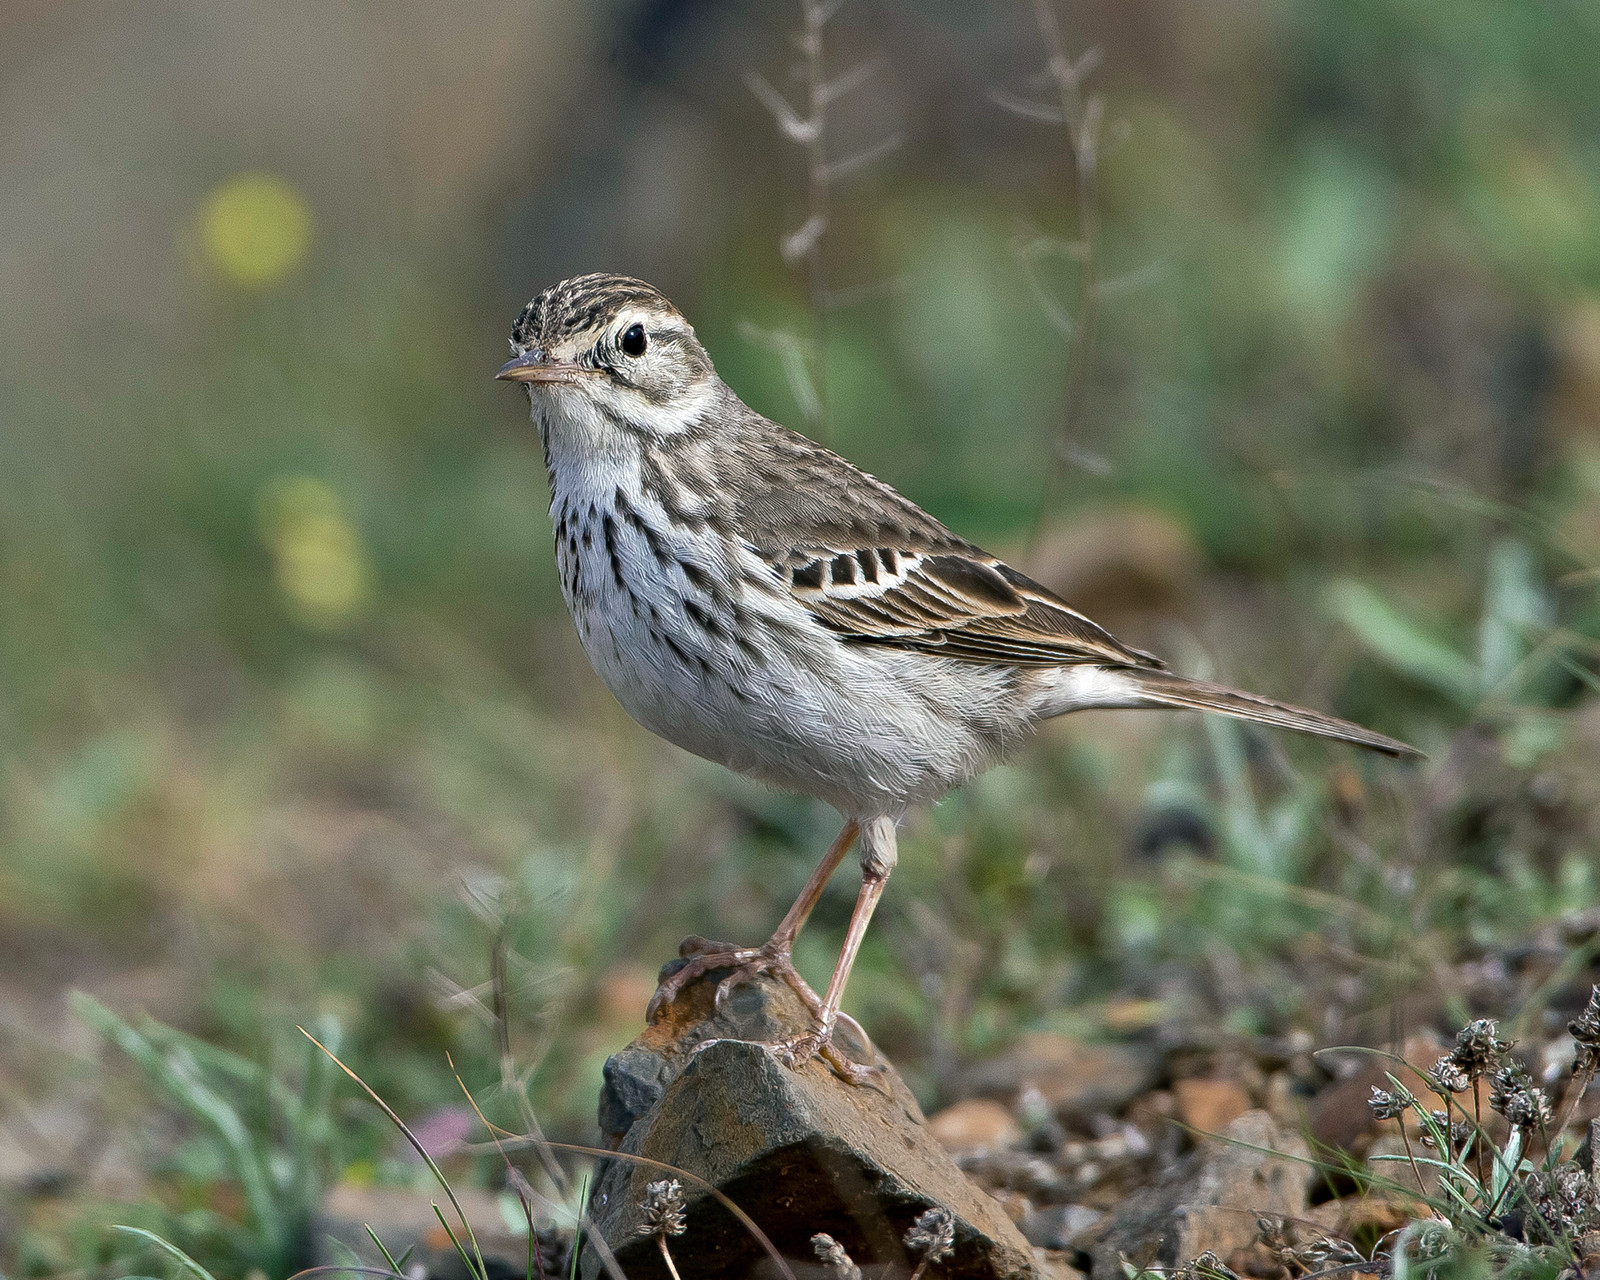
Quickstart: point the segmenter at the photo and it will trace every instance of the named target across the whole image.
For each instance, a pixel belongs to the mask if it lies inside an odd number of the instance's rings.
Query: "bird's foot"
[[[733,970],[717,984],[713,1009],[719,1012],[729,991],[764,974],[772,974],[792,989],[814,1019],[822,1016],[822,1000],[793,966],[789,947],[771,941],[759,948],[742,948],[691,935],[680,944],[679,955],[687,960],[681,968],[661,981],[647,1008],[647,1020],[653,1021],[675,1000],[682,990],[708,973],[723,969]]]
[[[759,949],[737,947],[692,935],[680,942],[679,955],[687,961],[674,972],[662,978],[646,1009],[647,1022],[655,1022],[669,1005],[674,1003],[683,990],[709,972],[723,968],[741,968],[759,954]]]
[[[823,1001],[794,967],[789,946],[775,945],[770,941],[736,966],[734,971],[720,981],[715,994],[714,1007],[719,1012],[727,995],[736,987],[752,981],[763,974],[769,974],[781,981],[793,991],[813,1018],[821,1018]]]
[[[807,1032],[776,1043],[771,1046],[778,1060],[790,1068],[797,1068],[813,1057],[820,1057],[834,1072],[848,1083],[855,1086],[875,1084],[886,1089],[882,1067],[853,1063],[832,1041],[831,1028],[818,1022]]]
[[[795,969],[788,945],[772,941],[758,948],[742,948],[692,935],[681,942],[678,952],[686,963],[661,981],[647,1008],[647,1020],[655,1021],[682,991],[708,973],[726,969],[731,971],[716,986],[713,1009],[719,1011],[726,996],[736,987],[767,973],[790,986],[812,1017],[810,1029],[799,1035],[765,1044],[789,1068],[797,1068],[814,1057],[820,1057],[839,1076],[852,1085],[883,1084],[882,1068],[854,1063],[833,1043],[832,1032],[837,1021],[845,1021],[865,1044],[871,1043],[855,1019],[839,1011],[827,1012],[822,999]],[[703,1048],[720,1040],[709,1040],[697,1047]]]

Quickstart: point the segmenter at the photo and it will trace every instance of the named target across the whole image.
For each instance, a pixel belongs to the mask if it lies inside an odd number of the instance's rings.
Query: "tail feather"
[[[1423,753],[1405,743],[1337,718],[1213,683],[1185,678],[1170,672],[1135,668],[1118,670],[1118,674],[1131,682],[1138,705],[1210,712],[1271,726],[1344,741],[1397,757],[1421,757]]]

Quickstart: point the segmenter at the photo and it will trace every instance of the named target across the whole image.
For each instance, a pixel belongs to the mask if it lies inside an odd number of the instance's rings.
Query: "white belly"
[[[991,765],[1019,733],[1017,673],[879,646],[844,643],[811,619],[752,553],[701,532],[678,530],[663,512],[634,497],[620,511],[613,485],[558,493],[553,504],[563,592],[591,664],[623,706],[642,725],[686,750],[778,787],[821,798],[853,816],[889,814],[932,800]]]

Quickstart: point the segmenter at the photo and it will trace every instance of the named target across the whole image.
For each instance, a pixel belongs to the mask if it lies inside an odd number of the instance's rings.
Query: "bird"
[[[1125,644],[1043,585],[953,531],[909,499],[838,454],[752,410],[720,377],[689,321],[658,288],[629,276],[595,272],[553,284],[521,309],[510,334],[512,356],[494,376],[524,386],[543,448],[561,592],[593,669],[634,720],[671,743],[776,788],[817,798],[840,811],[844,826],[769,940],[756,948],[688,938],[646,1010],[656,1020],[689,983],[722,969],[717,1002],[735,985],[769,973],[795,990],[810,1017],[806,1029],[769,1046],[790,1067],[818,1057],[852,1084],[873,1080],[874,1067],[853,1062],[832,1039],[852,965],[897,858],[897,825],[904,816],[997,764],[1051,718],[1089,708],[1196,710],[1343,741],[1399,758],[1421,754],[1401,741],[1324,714],[1176,673],[1155,656]],[[820,997],[793,967],[792,947],[834,871],[857,844],[863,878],[831,979]]]

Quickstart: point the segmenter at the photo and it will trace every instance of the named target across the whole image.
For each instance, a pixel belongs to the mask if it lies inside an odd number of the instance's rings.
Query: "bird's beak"
[[[571,383],[600,372],[571,362],[549,359],[539,348],[535,348],[508,361],[496,372],[495,379],[518,382],[544,384],[555,383]]]

